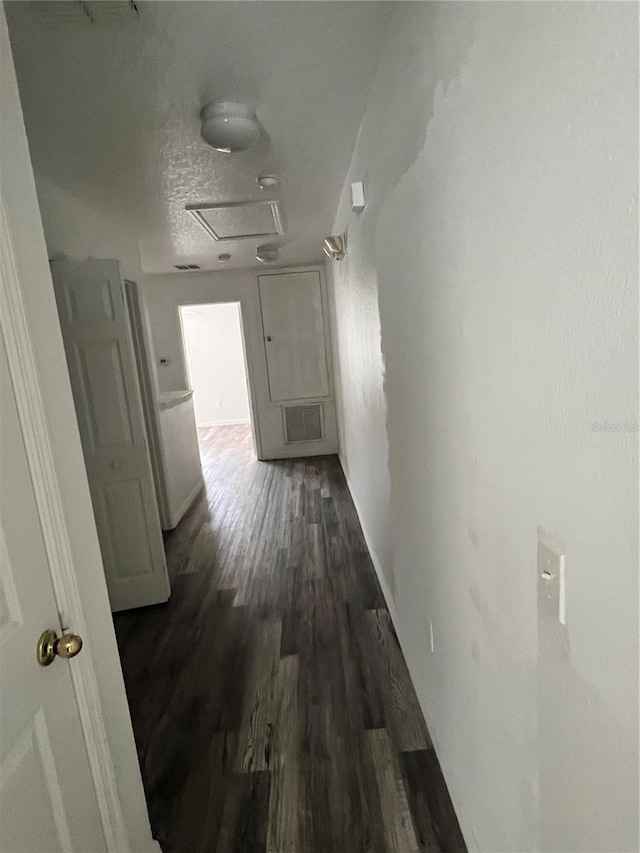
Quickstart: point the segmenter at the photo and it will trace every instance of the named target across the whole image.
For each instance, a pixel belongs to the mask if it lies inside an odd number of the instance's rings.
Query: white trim
[[[238,419],[221,420],[209,422],[200,422],[196,424],[197,428],[204,428],[220,426],[235,425],[250,425],[251,421],[249,420],[251,419],[244,418]]]
[[[321,441],[311,441],[284,445],[283,449],[279,448],[271,452],[271,454],[260,459],[259,461],[280,461],[278,460],[312,457],[335,456],[338,450],[336,442],[325,440]],[[324,445],[319,453],[318,450],[320,445]]]
[[[134,355],[137,364],[147,439],[147,445],[154,481],[156,496],[161,519],[168,517],[168,504],[164,486],[165,473],[160,436],[161,431],[159,410],[156,404],[157,386],[153,375],[154,367],[150,347],[150,337],[146,326],[148,319],[138,284],[125,278],[124,287],[132,335]]]
[[[62,629],[71,628],[82,636],[87,633],[62,503],[59,483],[57,478],[31,338],[24,305],[9,223],[0,187],[0,328],[3,333],[14,390],[56,601]],[[70,670],[107,848],[110,853],[131,853],[126,832],[90,649],[86,647]]]

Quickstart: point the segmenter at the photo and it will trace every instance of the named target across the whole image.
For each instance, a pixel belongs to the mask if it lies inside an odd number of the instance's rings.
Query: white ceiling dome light
[[[277,176],[271,175],[263,175],[265,176],[260,176],[256,179],[259,187],[262,190],[270,190],[278,188],[279,182]]]
[[[205,142],[220,152],[231,153],[244,150],[256,143],[260,134],[260,126],[253,110],[245,104],[234,102],[218,102],[204,106],[201,112],[201,135]]]
[[[256,259],[261,262],[264,263],[272,262],[278,259],[279,255],[279,249],[277,245],[273,244],[264,244],[257,247],[256,255]]]

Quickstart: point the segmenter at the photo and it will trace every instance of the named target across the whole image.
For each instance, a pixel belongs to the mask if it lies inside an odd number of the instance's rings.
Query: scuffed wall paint
[[[366,257],[356,252],[356,241],[343,262],[329,269],[327,277],[332,310],[333,344],[334,365],[349,365],[347,370],[335,369],[337,403],[342,411],[339,421],[341,462],[361,521],[372,558],[390,594],[395,595],[390,518],[390,488],[386,426],[386,403],[383,386],[384,368],[380,344],[380,331],[375,272],[369,268]]]
[[[348,229],[348,257],[334,268],[334,316],[341,410],[342,458],[377,565],[393,595],[398,631],[470,849],[497,851],[543,850],[610,851],[638,850],[638,327],[638,141],[638,10],[635,4],[512,3],[400,4],[380,62],[334,229]],[[565,630],[538,605],[536,552],[539,527],[563,547],[567,566],[567,625]],[[360,216],[348,212],[348,187],[351,180],[365,180],[368,206]],[[435,651],[429,651],[429,618],[434,624]]]

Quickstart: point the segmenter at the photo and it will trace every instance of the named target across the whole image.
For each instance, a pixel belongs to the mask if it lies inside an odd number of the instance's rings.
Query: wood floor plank
[[[265,853],[266,849],[270,775],[267,771],[237,774],[233,774],[229,779],[218,842],[214,853]]]
[[[185,783],[177,801],[176,821],[181,827],[180,837],[173,842],[171,853],[208,853],[215,848],[219,837],[226,795],[226,780],[230,776],[236,752],[236,734],[221,732],[213,735],[208,749],[195,764]],[[164,853],[170,853],[165,849]]]
[[[384,728],[386,722],[384,706],[376,673],[375,662],[372,658],[370,637],[365,614],[348,603],[344,605],[345,623],[345,633],[343,654],[345,661],[350,661],[353,669],[350,675],[350,684],[357,683],[359,687],[362,707],[362,724],[365,729]]]
[[[375,770],[385,831],[386,842],[388,853],[420,853],[406,796],[396,752],[386,729],[376,729],[366,732]]]
[[[242,704],[242,718],[239,731],[237,769],[242,772],[255,772],[269,769],[273,757],[274,733],[278,708],[278,671],[280,659],[281,629],[281,622],[260,622],[255,625],[251,660]]]
[[[273,754],[271,764],[271,778],[267,848],[268,853],[299,853],[299,771],[298,762],[299,740],[299,728],[297,694],[298,688],[298,659],[294,656],[288,656],[281,659],[279,663],[276,686],[276,727]]]
[[[298,628],[300,617],[300,613],[294,609],[287,609],[283,615],[282,622],[281,645],[280,653],[283,658],[287,656],[297,654],[298,650]]]
[[[152,827],[165,853],[413,853],[451,853],[464,850],[446,791],[337,456],[263,463],[253,458],[250,431],[245,425],[200,430],[205,489],[164,543],[173,587],[168,603],[114,616],[114,620]]]
[[[408,671],[393,628],[390,616],[387,610],[378,609],[367,611],[366,616],[370,629],[372,641],[377,649],[376,661],[379,687],[383,698],[388,726],[392,729],[396,748],[401,751],[424,749],[432,746],[426,725],[414,691]]]
[[[217,543],[213,525],[209,522],[204,522],[193,540],[192,546],[187,558],[177,570],[177,574],[191,574],[200,572],[209,568],[216,558]]]
[[[433,749],[400,753],[400,764],[408,800],[421,853],[464,853],[466,847],[438,760]]]

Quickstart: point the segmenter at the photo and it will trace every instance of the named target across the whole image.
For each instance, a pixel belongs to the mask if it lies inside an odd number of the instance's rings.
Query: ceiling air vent
[[[174,265],[177,270],[182,271],[187,271],[200,270],[201,266],[194,264],[180,264],[178,265]]]
[[[292,443],[322,440],[323,436],[322,423],[322,403],[302,406],[291,406],[283,408],[284,416],[286,443]]]
[[[200,226],[216,241],[226,241],[272,237],[283,233],[279,200],[269,201],[249,201],[202,205],[188,205],[185,209]]]

